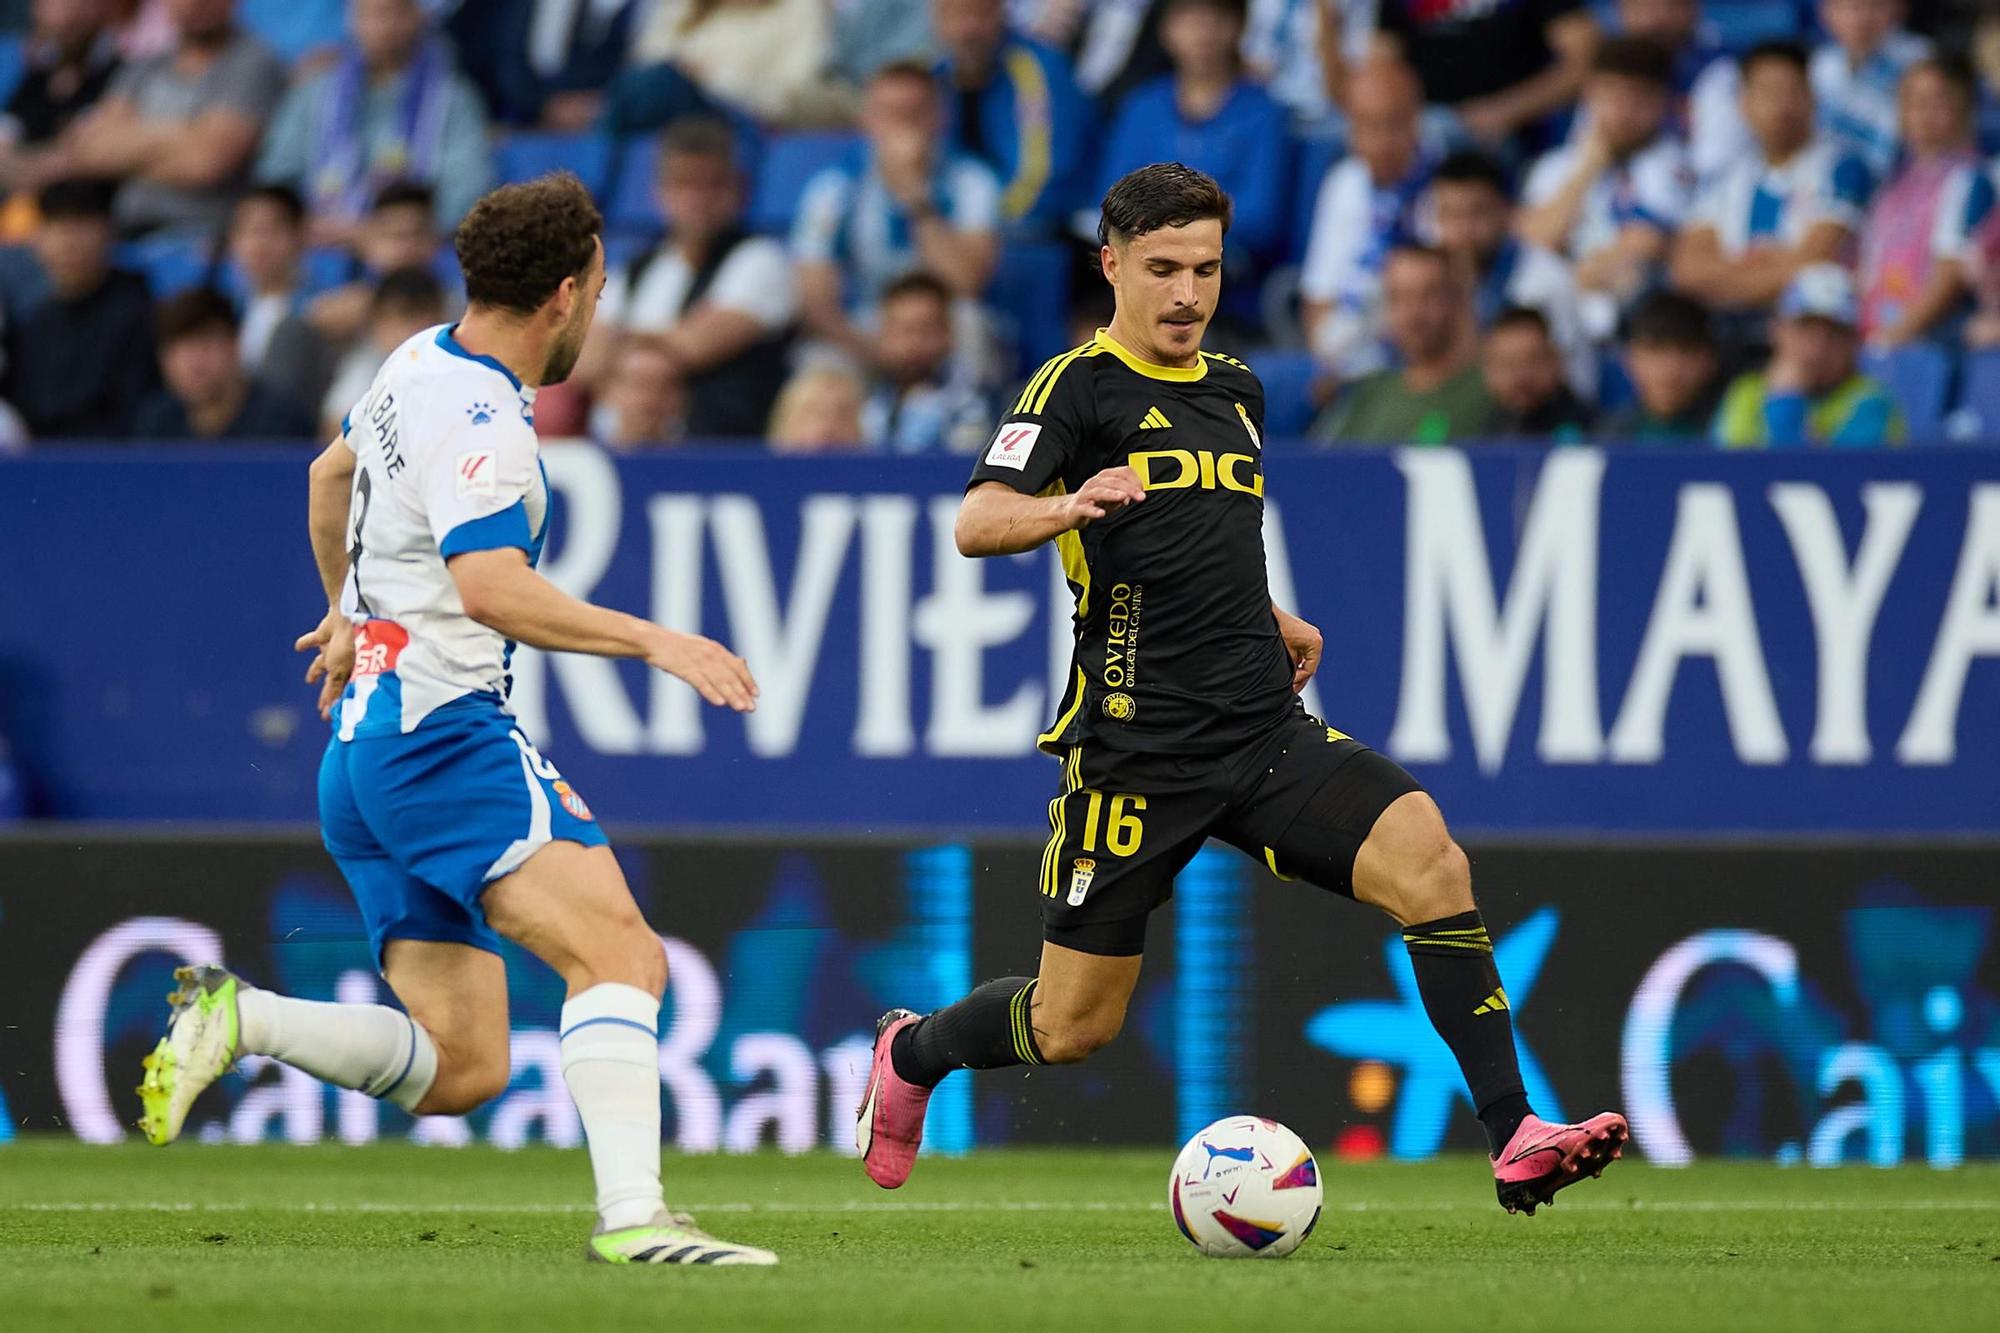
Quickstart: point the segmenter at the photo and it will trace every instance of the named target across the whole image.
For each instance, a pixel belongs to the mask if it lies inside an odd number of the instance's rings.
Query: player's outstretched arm
[[[322,685],[317,706],[322,720],[329,719],[332,706],[344,692],[352,671],[354,655],[353,629],[338,607],[349,564],[347,540],[355,456],[344,439],[336,438],[314,461],[309,470],[309,534],[316,565],[327,597],[327,610],[319,625],[295,641],[295,650],[315,654],[304,679]]]
[[[637,658],[690,684],[710,703],[746,713],[754,709],[758,688],[744,661],[713,640],[667,629],[626,613],[598,607],[568,595],[530,568],[523,550],[508,547],[457,554],[447,561],[467,616],[513,640],[538,648],[602,656]]]
[[[1032,550],[1064,532],[1075,530],[1145,499],[1145,491],[1133,469],[1123,466],[1104,470],[1085,483],[1075,494],[1028,496],[1001,482],[989,481],[972,487],[966,494],[955,527],[955,540],[960,554],[970,557],[1006,555]]]

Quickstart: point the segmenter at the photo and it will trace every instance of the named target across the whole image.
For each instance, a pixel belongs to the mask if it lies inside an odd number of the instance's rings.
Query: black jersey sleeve
[[[1094,423],[1094,401],[1090,391],[1086,347],[1049,360],[1028,382],[980,456],[967,487],[997,481],[1025,494],[1039,494],[1063,476],[1086,449]]]

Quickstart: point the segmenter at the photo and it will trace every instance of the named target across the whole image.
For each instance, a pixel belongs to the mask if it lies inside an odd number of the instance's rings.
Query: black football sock
[[[1477,909],[1442,919],[1404,927],[1403,936],[1429,1019],[1457,1060],[1489,1140],[1489,1156],[1497,1156],[1530,1111],[1518,1065],[1508,1001],[1494,963],[1492,944]]]
[[[898,1077],[925,1087],[934,1086],[955,1068],[990,1069],[1045,1062],[1035,1042],[1031,1021],[1034,979],[1009,976],[984,983],[963,999],[903,1028],[892,1041],[890,1056]]]

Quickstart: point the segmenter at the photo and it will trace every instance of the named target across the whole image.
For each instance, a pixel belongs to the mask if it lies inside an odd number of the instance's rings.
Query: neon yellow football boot
[[[167,1032],[144,1060],[144,1079],[137,1090],[144,1109],[139,1126],[151,1143],[163,1146],[177,1139],[194,1100],[233,1065],[239,1053],[238,977],[217,965],[179,967],[173,975],[179,987],[167,997],[172,1009]]]
[[[718,1239],[697,1227],[688,1215],[661,1211],[650,1224],[613,1231],[595,1230],[586,1245],[586,1257],[592,1261],[616,1264],[663,1265],[768,1266],[778,1264],[777,1256],[765,1250]]]

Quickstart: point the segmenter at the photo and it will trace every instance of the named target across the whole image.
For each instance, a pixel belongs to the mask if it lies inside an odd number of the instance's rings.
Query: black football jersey
[[[1051,360],[1031,379],[975,467],[969,486],[995,480],[1026,494],[1073,493],[1099,471],[1128,464],[1146,489],[1146,499],[1056,540],[1074,598],[1076,643],[1072,676],[1054,723],[1039,741],[1052,754],[1086,741],[1126,750],[1207,754],[1228,750],[1274,725],[1296,706],[1290,688],[1292,667],[1272,610],[1263,543],[1263,387],[1245,364],[1205,352],[1197,366],[1185,369],[1150,365],[1100,331],[1094,341]]]

